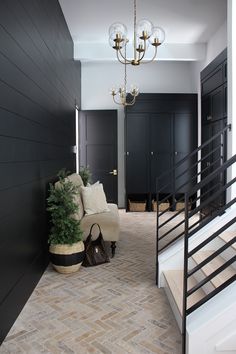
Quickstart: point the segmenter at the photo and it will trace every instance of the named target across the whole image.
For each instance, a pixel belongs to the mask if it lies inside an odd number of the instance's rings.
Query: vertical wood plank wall
[[[48,262],[47,249],[47,216],[45,210],[46,204],[45,200],[49,181],[54,180],[58,170],[64,167],[75,172],[75,157],[70,146],[75,145],[75,101],[80,108],[80,63],[73,62],[73,43],[59,4],[57,0],[0,0],[0,6],[0,343],[1,343],[41,276]]]

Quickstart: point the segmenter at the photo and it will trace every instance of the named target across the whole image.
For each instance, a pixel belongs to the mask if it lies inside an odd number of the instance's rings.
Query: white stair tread
[[[168,284],[170,290],[175,301],[179,311],[182,317],[183,297],[183,270],[170,270],[163,273]],[[205,292],[201,289],[198,289],[198,290],[188,297],[187,306],[188,308],[199,301],[200,300],[205,296]],[[188,280],[188,289],[190,289],[197,284],[197,281],[192,277],[191,276]]]
[[[228,242],[236,236],[236,231],[227,231],[223,232],[223,233],[218,236],[227,243]],[[236,242],[234,243],[233,243],[231,247],[233,247],[236,251]]]
[[[218,275],[211,279],[211,282],[214,287],[217,287],[224,283],[227,280],[236,273],[236,272],[233,267],[230,266],[218,274]],[[207,277],[209,275],[225,263],[225,261],[221,256],[217,256],[211,261],[208,264],[201,268],[201,269]],[[198,264],[199,264],[208,257],[212,254],[214,253],[214,251],[208,250],[204,251],[200,251],[193,255],[192,257],[194,261]]]

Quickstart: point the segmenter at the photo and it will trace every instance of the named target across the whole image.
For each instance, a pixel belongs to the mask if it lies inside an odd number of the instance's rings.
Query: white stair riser
[[[167,297],[172,310],[179,328],[181,333],[182,333],[182,317],[177,306],[171,291],[170,290],[167,282],[164,276],[163,277],[163,287],[165,291]]]

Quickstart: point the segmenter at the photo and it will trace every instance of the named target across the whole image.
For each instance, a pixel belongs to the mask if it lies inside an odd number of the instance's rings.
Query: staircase
[[[226,202],[225,194],[236,181],[236,177],[226,180],[227,173],[236,161],[236,155],[227,160],[224,151],[225,134],[231,129],[229,125],[202,145],[178,164],[178,169],[183,171],[175,177],[176,181],[187,169],[180,169],[188,159],[192,160],[193,177],[177,188],[173,187],[172,191],[160,201],[159,197],[162,193],[162,188],[166,190],[166,186],[157,189],[157,204],[167,200],[172,200],[171,205],[162,212],[157,211],[157,285],[164,288],[183,337],[183,353],[190,354],[236,353],[236,217],[236,197]],[[202,165],[201,150],[214,139],[218,138],[222,137],[219,149],[218,159],[214,162],[214,167],[206,166],[212,170],[207,173],[201,169]],[[182,209],[178,211],[173,211],[176,204],[176,196],[182,190]],[[211,212],[207,214],[201,212],[211,205]],[[157,186],[163,185],[158,178]]]

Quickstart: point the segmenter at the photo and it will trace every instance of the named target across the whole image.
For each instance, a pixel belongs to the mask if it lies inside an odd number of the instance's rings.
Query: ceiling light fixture
[[[139,90],[137,86],[131,85],[131,87],[129,91],[127,89],[127,75],[126,64],[127,64],[125,61],[124,84],[124,85],[118,88],[119,89],[113,88],[111,90],[111,92],[110,92],[113,98],[113,101],[117,104],[125,106],[130,106],[134,105],[137,95],[138,97],[139,91]],[[126,45],[125,47],[125,56],[126,54]],[[118,100],[114,97],[117,97],[118,95]]]
[[[160,27],[154,27],[150,21],[145,19],[141,20],[136,23],[136,0],[134,0],[134,24],[133,45],[134,55],[132,59],[127,59],[125,53],[122,53],[122,48],[127,46],[128,41],[127,36],[127,29],[125,25],[121,23],[115,23],[110,26],[109,31],[109,43],[114,50],[116,50],[117,55],[117,59],[123,64],[127,64],[138,65],[142,62],[143,63],[147,63],[151,62],[156,58],[157,52],[157,47],[163,43],[165,39],[165,34],[164,30]],[[145,57],[148,47],[149,42],[154,48],[154,54],[151,60],[146,61],[142,61]]]

